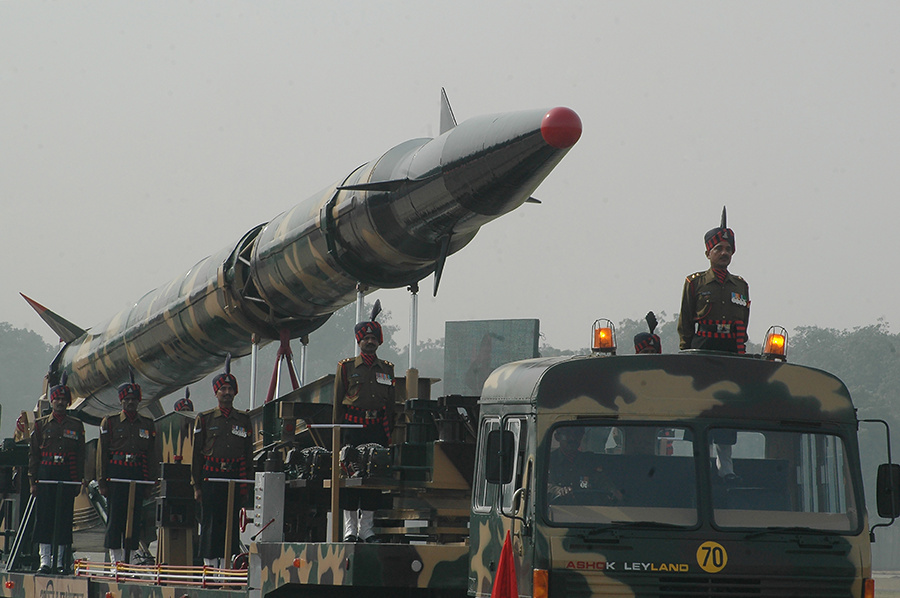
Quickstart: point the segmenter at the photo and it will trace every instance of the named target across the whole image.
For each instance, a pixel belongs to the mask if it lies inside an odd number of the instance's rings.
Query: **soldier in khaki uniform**
[[[745,353],[750,307],[749,287],[745,280],[727,271],[735,249],[734,232],[726,226],[726,212],[723,206],[721,226],[708,231],[705,236],[706,256],[710,262],[710,269],[704,272],[698,272],[688,276],[684,284],[681,309],[677,328],[680,340],[680,349],[701,349]]]
[[[337,368],[334,396],[336,423],[363,424],[363,428],[349,428],[342,431],[342,444],[355,446],[372,442],[389,447],[394,422],[395,386],[393,364],[378,358],[375,353],[383,340],[382,328],[375,318],[380,309],[380,302],[376,301],[370,321],[358,323],[355,327],[355,336],[360,349],[360,356],[340,361]],[[378,542],[373,530],[374,520],[374,511],[380,506],[381,494],[379,490],[347,489],[340,494],[340,505],[343,511],[344,542]]]
[[[71,401],[71,391],[66,385],[67,374],[63,373],[60,384],[50,389],[49,397],[52,410],[51,414],[37,419],[31,432],[29,470],[31,477],[31,493],[35,498],[36,520],[34,530],[34,541],[39,544],[40,573],[49,573],[52,569],[52,544],[55,519],[59,515],[61,524],[57,541],[60,547],[56,565],[59,570],[64,559],[64,547],[72,544],[74,500],[81,488],[73,485],[64,485],[61,502],[57,503],[57,484],[40,484],[42,480],[83,482],[84,470],[85,442],[84,428],[82,422],[66,414]]]
[[[236,553],[239,545],[238,514],[249,487],[245,484],[238,484],[232,512],[232,543],[230,554],[225,554],[225,542],[227,519],[228,483],[207,481],[211,478],[249,479],[253,474],[252,461],[252,449],[253,441],[251,420],[246,412],[239,411],[233,407],[234,398],[238,391],[237,379],[230,372],[230,354],[226,359],[225,372],[213,379],[213,389],[219,406],[196,416],[194,431],[192,461],[192,477],[196,499],[201,503],[200,555],[208,566],[230,566],[230,557]]]
[[[100,425],[99,447],[97,453],[97,477],[100,493],[107,498],[108,523],[104,546],[109,549],[111,562],[129,562],[129,552],[137,550],[141,528],[141,509],[148,485],[136,484],[132,514],[132,533],[126,538],[130,484],[123,482],[110,482],[109,479],[120,479],[150,481],[158,478],[158,457],[156,449],[156,432],[153,420],[138,413],[138,406],[142,398],[140,386],[133,381],[118,386],[118,396],[123,408],[120,413],[104,418]]]

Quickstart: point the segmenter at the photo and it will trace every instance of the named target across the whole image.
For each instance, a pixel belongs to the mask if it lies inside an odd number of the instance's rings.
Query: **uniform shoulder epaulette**
[[[747,282],[740,276],[735,274],[732,274],[733,277],[743,282]]]
[[[350,362],[354,361],[357,358],[353,357],[348,357],[350,358],[343,359],[338,362],[340,366],[341,365]]]
[[[395,365],[391,362],[386,360],[380,360],[384,363],[389,366],[393,368],[394,366]]]
[[[693,280],[706,273],[701,271],[702,272],[696,272],[688,276],[687,277],[688,280]]]

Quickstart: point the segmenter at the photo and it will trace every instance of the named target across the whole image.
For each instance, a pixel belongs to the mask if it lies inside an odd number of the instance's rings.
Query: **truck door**
[[[506,532],[510,531],[520,596],[531,596],[531,567],[533,560],[533,546],[531,537],[522,521],[512,516],[519,516],[530,524],[532,520],[529,491],[533,474],[527,466],[527,421],[525,416],[495,417],[488,416],[483,419],[479,430],[478,455],[472,505],[472,515],[470,527],[470,567],[469,592],[477,596],[490,596]],[[491,434],[502,430],[512,435],[512,452],[504,457],[512,460],[512,478],[506,483],[492,483],[488,481],[488,473],[490,454],[488,447]]]
[[[515,416],[504,419],[503,428],[513,434],[515,442],[515,449],[512,480],[502,486],[499,498],[500,512],[510,530],[514,558],[516,563],[517,583],[520,596],[531,596],[533,561],[533,536],[530,531],[533,522],[530,491],[532,486],[533,470],[533,460],[528,457],[534,452],[528,450],[528,420],[524,417]]]

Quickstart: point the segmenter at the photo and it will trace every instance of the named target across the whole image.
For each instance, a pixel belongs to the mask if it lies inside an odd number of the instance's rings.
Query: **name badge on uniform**
[[[242,438],[247,438],[248,434],[246,429],[240,426],[234,425],[232,428],[232,434],[238,436]]]
[[[78,431],[65,429],[64,431],[63,429],[63,434],[64,438],[72,440],[77,440],[78,436],[77,432]]]
[[[150,435],[149,430],[143,429],[139,429],[139,434],[140,438],[145,439],[149,439]]]
[[[376,383],[384,385],[392,385],[393,383],[392,377],[388,374],[382,373],[376,373]]]
[[[732,303],[745,307],[749,306],[748,305],[748,299],[740,294],[732,292],[731,299]]]

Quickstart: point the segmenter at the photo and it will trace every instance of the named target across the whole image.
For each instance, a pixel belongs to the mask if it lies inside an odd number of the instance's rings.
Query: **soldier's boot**
[[[374,511],[369,511],[361,510],[359,520],[359,537],[361,541],[368,542],[377,541],[374,532]]]
[[[359,526],[358,512],[355,510],[343,510],[343,528],[344,532],[343,537],[343,542],[356,542],[359,538],[358,526]]]
[[[124,562],[125,560],[125,548],[109,548],[110,561],[111,563]]]
[[[40,566],[39,572],[44,573],[50,573],[52,569],[52,544],[45,544],[41,543],[39,546]]]

